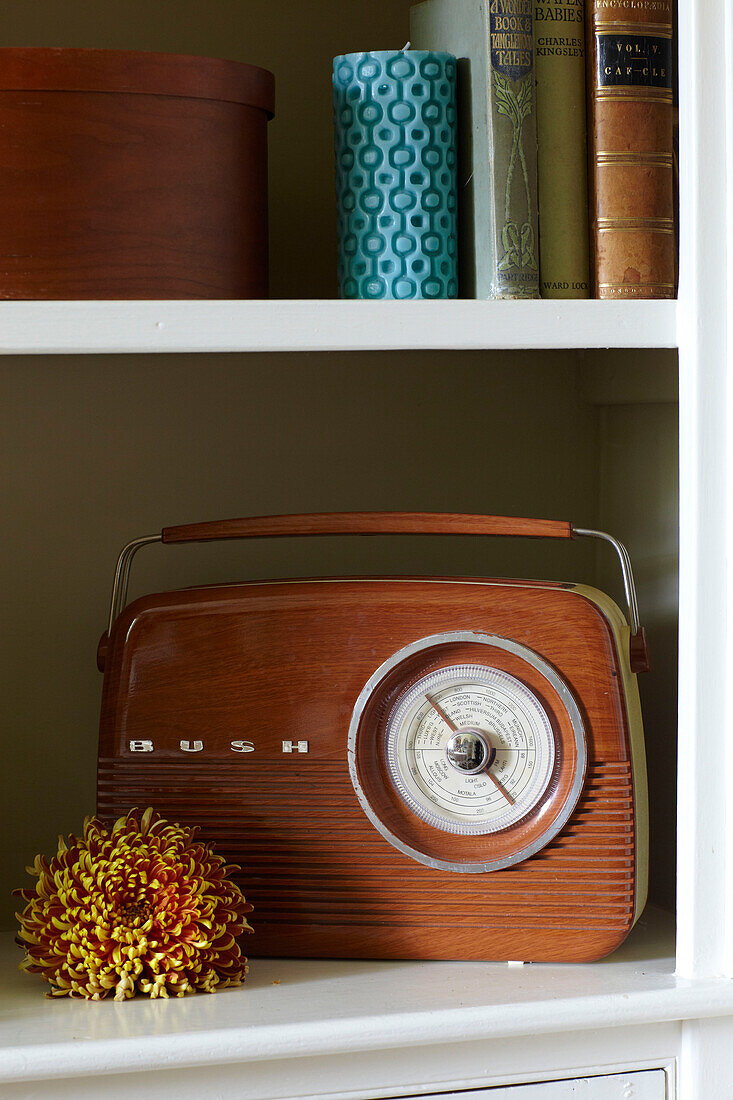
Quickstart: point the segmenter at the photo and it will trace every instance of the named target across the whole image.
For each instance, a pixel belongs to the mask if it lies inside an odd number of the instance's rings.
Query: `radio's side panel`
[[[636,886],[635,895],[634,922],[638,919],[647,901],[649,874],[649,809],[646,750],[642,712],[637,676],[632,670],[630,657],[631,631],[628,623],[616,603],[605,593],[598,589],[582,585],[576,585],[573,590],[580,596],[592,602],[607,622],[615,642],[618,660],[618,670],[623,682],[622,696],[626,711],[626,724],[628,736],[628,748],[631,764],[634,805]]]

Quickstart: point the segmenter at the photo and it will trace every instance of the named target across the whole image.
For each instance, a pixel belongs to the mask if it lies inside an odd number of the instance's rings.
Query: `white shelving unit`
[[[653,401],[658,349],[679,353],[679,714],[676,793],[664,778],[654,794],[660,823],[652,843],[652,863],[676,846],[676,914],[649,908],[623,949],[598,964],[579,966],[255,960],[243,989],[176,1002],[93,1004],[44,1001],[38,985],[16,971],[10,946],[0,963],[0,1095],[12,1100],[29,1097],[237,1096],[250,1100],[362,1100],[554,1081],[590,1080],[588,1098],[617,1095],[718,1100],[733,1096],[733,815],[725,809],[733,795],[733,506],[731,346],[727,317],[733,316],[733,61],[731,0],[680,1],[680,289],[678,302],[360,303],[320,299],[259,302],[0,302],[0,345],[10,502],[0,568],[8,571],[7,711],[5,803],[14,807],[7,867],[15,869],[15,847],[39,845],[45,836],[34,820],[35,804],[48,803],[65,828],[80,825],[78,769],[93,773],[94,729],[83,732],[96,704],[92,632],[103,627],[108,560],[125,539],[180,517],[160,513],[161,501],[209,501],[213,514],[242,495],[251,511],[308,511],[302,492],[326,470],[333,483],[324,507],[408,506],[408,492],[450,511],[473,499],[500,500],[503,481],[530,507],[587,506],[599,493],[609,514],[636,507],[642,598],[668,623],[676,613],[657,594],[664,569],[656,494],[661,450],[647,423],[635,424],[636,393],[607,369],[612,351],[627,372],[649,373]],[[464,469],[447,447],[438,458],[453,464],[432,497],[420,497],[424,478],[436,474],[426,446],[415,459],[399,444],[395,468],[379,465],[386,435],[359,451],[355,415],[341,424],[340,414],[380,385],[397,411],[423,375],[431,381],[416,408],[439,424],[454,370],[474,401],[498,402],[511,460],[493,476],[499,445],[472,475],[488,496],[474,499],[458,476]],[[115,38],[114,23],[80,8],[76,43],[226,53],[203,33],[198,51],[155,23],[136,40]],[[47,0],[14,18],[15,34],[44,45],[41,14],[58,33],[63,5]],[[597,420],[576,398],[575,377],[587,372],[603,378],[596,404],[620,406],[620,417]],[[323,0],[306,17],[318,27],[343,26],[344,4]],[[285,5],[256,2],[248,13],[260,29],[289,18]],[[658,732],[650,742],[650,776],[671,770],[671,729],[666,750]],[[539,460],[544,408],[568,418],[548,438],[546,471]],[[407,2],[393,0],[359,16],[376,29],[390,12],[406,17]],[[214,21],[225,42],[230,6],[216,1],[195,18]],[[241,443],[231,408],[247,371],[254,411],[242,402]],[[319,416],[313,437],[301,427],[303,394],[320,385],[307,415]],[[199,465],[229,431],[225,448],[199,476]],[[597,432],[605,448],[601,470],[590,469]],[[86,425],[89,450],[77,453],[71,438]],[[97,40],[86,42],[78,27],[93,17]],[[195,459],[170,448],[183,432]],[[532,426],[526,438],[518,430],[525,401]],[[677,802],[677,830],[660,802]],[[302,474],[303,453],[324,451]],[[51,754],[37,730],[54,728]],[[610,488],[603,479],[611,461],[619,470]],[[68,655],[83,642],[90,652],[77,662]],[[258,464],[274,463],[271,487]],[[565,495],[561,481],[571,467],[574,482]],[[662,669],[656,692],[669,703]],[[145,4],[135,2],[138,23],[144,27]],[[16,787],[32,793],[20,810]],[[216,407],[225,427],[205,418]],[[281,506],[262,507],[269,490]],[[291,435],[294,450],[276,465]],[[32,409],[33,437],[22,435]],[[63,784],[76,792],[68,809]],[[213,518],[184,512],[179,520]],[[623,466],[626,439],[634,446]]]

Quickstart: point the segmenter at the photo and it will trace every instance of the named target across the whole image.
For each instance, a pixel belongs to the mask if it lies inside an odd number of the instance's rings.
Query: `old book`
[[[411,9],[411,40],[412,48],[447,51],[458,58],[459,206],[459,293],[460,297],[497,298],[539,298],[537,214],[536,125],[533,60],[533,0],[425,0]]]
[[[591,242],[595,297],[601,298],[671,298],[675,296],[676,246],[674,212],[672,53],[672,0],[588,0],[590,184]]]
[[[534,28],[538,147],[539,247],[541,296],[548,298],[589,298],[589,269],[586,108],[585,18],[583,0],[535,0]]]

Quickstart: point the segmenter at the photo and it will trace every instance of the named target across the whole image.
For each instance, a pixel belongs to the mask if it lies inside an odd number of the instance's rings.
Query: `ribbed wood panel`
[[[287,953],[287,925],[433,927],[486,930],[511,928],[531,930],[540,918],[546,928],[589,933],[593,931],[626,932],[634,912],[634,827],[630,765],[593,762],[576,810],[565,829],[538,855],[515,867],[487,874],[461,874],[431,869],[414,862],[389,845],[366,820],[353,794],[345,764],[320,761],[317,780],[308,773],[279,778],[276,792],[266,778],[236,776],[236,769],[190,759],[181,763],[148,763],[143,774],[138,761],[100,761],[98,812],[112,819],[134,806],[152,805],[168,818],[201,825],[201,836],[242,869],[235,876],[255,908],[254,926],[279,925],[283,953]]]

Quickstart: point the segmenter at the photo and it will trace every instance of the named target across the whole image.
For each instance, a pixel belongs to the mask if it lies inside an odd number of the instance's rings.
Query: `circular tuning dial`
[[[430,866],[465,872],[488,871],[510,866],[539,851],[562,829],[576,805],[584,781],[587,750],[582,716],[568,685],[542,656],[513,640],[469,631],[427,636],[397,652],[377,669],[364,687],[355,706],[349,732],[349,766],[354,789],[365,812],[384,838],[408,856]]]
[[[476,665],[447,665],[419,679],[395,702],[386,724],[386,756],[391,779],[406,803],[418,817],[438,829],[455,833],[491,833],[517,822],[534,807],[549,785],[555,760],[555,746],[550,718],[539,699],[517,678],[495,667]]]

